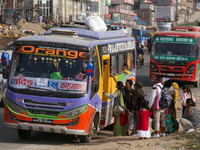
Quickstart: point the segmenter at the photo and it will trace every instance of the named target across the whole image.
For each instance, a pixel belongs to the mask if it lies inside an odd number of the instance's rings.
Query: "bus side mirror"
[[[92,63],[88,63],[87,66],[86,71],[86,75],[89,76],[93,76],[93,64]]]
[[[2,73],[3,79],[7,79],[8,77],[8,70],[6,69],[2,69]]]
[[[5,52],[3,52],[1,57],[2,63],[2,65],[7,66],[9,63],[9,54]]]

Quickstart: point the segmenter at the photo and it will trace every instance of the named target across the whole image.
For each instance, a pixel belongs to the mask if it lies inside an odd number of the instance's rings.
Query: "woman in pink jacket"
[[[186,101],[189,97],[190,98],[193,100],[194,104],[192,104],[196,106],[196,102],[194,96],[192,94],[191,90],[188,85],[184,85],[182,88],[184,95],[183,93],[182,102],[183,100],[182,104],[183,110],[182,109],[182,114],[183,116],[186,106]]]

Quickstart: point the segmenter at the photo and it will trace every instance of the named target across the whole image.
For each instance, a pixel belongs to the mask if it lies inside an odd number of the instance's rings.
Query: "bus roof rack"
[[[68,30],[77,32],[77,35],[82,37],[86,37],[100,40],[107,39],[120,38],[127,37],[127,34],[122,30],[105,31],[97,32],[89,30],[80,29],[74,28],[52,28],[50,29],[43,34],[46,35],[50,35],[52,34],[52,30],[59,29],[64,30]]]
[[[71,35],[75,36],[78,34],[76,33],[78,32],[69,30],[57,29],[53,29],[52,32],[52,34],[58,34],[67,35]]]

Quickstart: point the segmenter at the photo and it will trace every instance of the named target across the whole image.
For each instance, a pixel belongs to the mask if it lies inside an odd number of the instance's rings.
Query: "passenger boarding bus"
[[[150,34],[149,30],[134,29],[133,27],[132,31],[132,35],[133,37],[137,37],[137,38],[140,42],[143,47],[146,46],[147,46],[147,40],[150,36]]]
[[[110,73],[114,74],[116,78],[124,83],[128,79],[135,81],[136,76],[135,61],[135,38],[129,37],[121,30],[98,32],[87,30],[71,28],[52,28],[42,36],[22,37],[15,41],[12,59],[9,74],[4,69],[4,78],[8,77],[8,81],[5,105],[4,125],[9,128],[17,129],[19,138],[23,139],[29,137],[32,131],[38,131],[65,134],[66,135],[78,135],[81,142],[89,142],[92,136],[100,129],[112,124],[114,120],[112,112],[114,100],[106,98],[103,94],[104,91],[109,94],[113,94],[116,89],[116,84]],[[123,73],[123,66],[126,61],[130,74]],[[2,57],[3,65],[7,65],[7,53],[4,53]]]
[[[166,32],[160,32],[156,33],[154,37],[153,42],[151,53],[150,64],[150,77],[151,79],[155,79],[157,75],[161,75],[165,77],[170,78],[170,80],[174,80],[188,82],[194,84],[195,87],[199,87],[200,65],[199,51],[200,39],[200,32],[186,32],[168,31]]]

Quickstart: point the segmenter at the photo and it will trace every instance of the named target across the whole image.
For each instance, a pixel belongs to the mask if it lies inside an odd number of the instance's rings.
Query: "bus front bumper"
[[[170,79],[171,80],[185,81],[194,82],[195,80],[195,76],[192,74],[178,74],[174,72],[175,73],[163,73],[155,72],[151,72],[150,75],[150,79],[156,79],[157,74],[158,75],[161,75],[162,76]]]
[[[41,124],[37,124],[21,123],[17,123],[19,124],[14,123],[10,123],[4,122],[4,126],[8,128],[18,129],[25,130],[38,131],[45,132],[58,133],[68,135],[66,134],[71,135],[85,135],[86,131],[87,130],[77,130],[67,129],[66,127],[58,126],[54,126]]]

